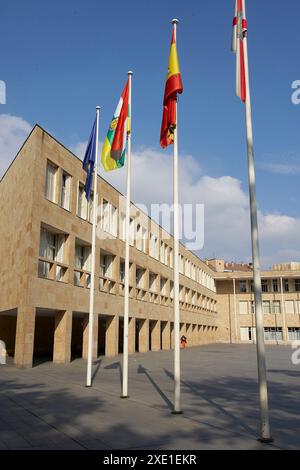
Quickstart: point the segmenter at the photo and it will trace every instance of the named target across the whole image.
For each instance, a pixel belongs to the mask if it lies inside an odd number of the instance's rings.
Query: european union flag
[[[88,201],[90,200],[91,190],[92,181],[95,163],[96,147],[97,142],[96,141],[96,118],[95,120],[86,151],[83,163],[83,169],[86,171],[87,175],[85,187],[86,198]]]

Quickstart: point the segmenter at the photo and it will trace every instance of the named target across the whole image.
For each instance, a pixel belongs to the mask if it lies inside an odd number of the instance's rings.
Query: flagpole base
[[[91,388],[93,386],[91,385],[87,385],[86,383],[85,388]]]
[[[121,395],[120,398],[123,399],[128,399],[131,397],[129,395],[125,396]]]
[[[257,442],[258,441],[262,443],[267,444],[274,442],[274,439],[272,437],[268,438],[261,437],[257,438]]]
[[[173,410],[171,413],[171,414],[176,415],[182,415],[183,413],[183,411],[177,411]]]

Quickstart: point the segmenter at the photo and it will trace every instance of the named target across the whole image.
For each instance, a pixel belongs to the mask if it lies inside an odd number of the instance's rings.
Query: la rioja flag
[[[245,51],[244,42],[246,38],[247,32],[247,22],[245,12],[245,4],[244,0],[235,0],[235,14],[233,22],[232,46],[232,50],[236,55],[236,94],[244,103],[246,100],[246,85],[245,62]]]

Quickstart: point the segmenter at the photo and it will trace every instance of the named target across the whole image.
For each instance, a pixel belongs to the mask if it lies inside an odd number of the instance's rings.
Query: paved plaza
[[[267,346],[267,354],[272,434],[275,439],[274,444],[266,446],[257,442],[258,409],[256,373],[256,349],[254,345],[224,345],[216,344],[182,350],[182,399],[183,415],[172,415],[173,383],[172,379],[173,359],[172,351],[130,355],[130,399],[120,400],[121,361],[122,355],[114,358],[100,357],[94,364],[93,388],[84,387],[86,367],[84,360],[78,359],[67,365],[56,365],[50,362],[36,364],[33,369],[22,370],[14,368],[11,364],[0,366],[0,449],[96,449],[100,450],[129,449],[294,449],[300,448],[300,366],[293,365],[291,361],[292,349],[285,346]]]

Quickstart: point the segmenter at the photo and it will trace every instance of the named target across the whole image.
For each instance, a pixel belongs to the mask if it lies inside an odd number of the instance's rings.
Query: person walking
[[[181,338],[181,345],[183,349],[185,349],[187,344],[187,340],[186,336],[182,335]]]

